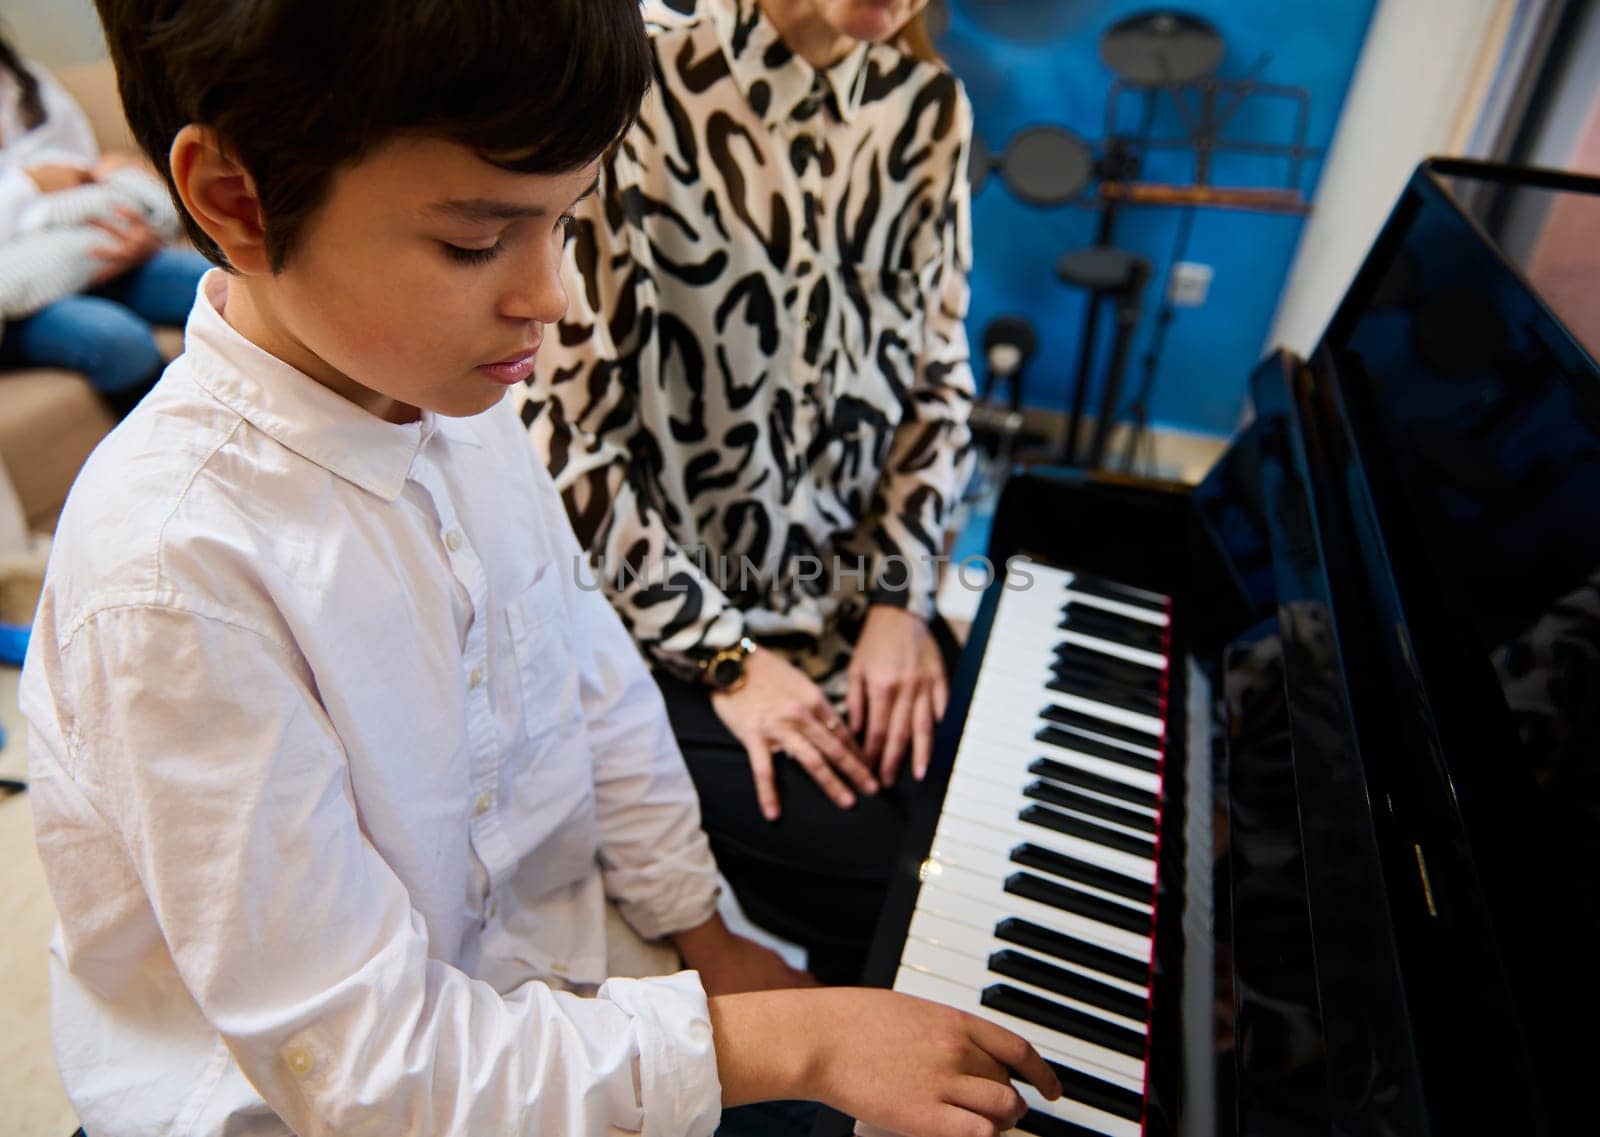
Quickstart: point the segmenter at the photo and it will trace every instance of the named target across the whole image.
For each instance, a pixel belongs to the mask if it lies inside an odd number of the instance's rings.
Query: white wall
[[[104,40],[92,0],[0,0],[0,21],[19,53],[52,68],[102,58],[106,55]]]
[[[1312,350],[1416,165],[1430,154],[1462,152],[1469,137],[1515,6],[1513,0],[1379,0],[1317,190],[1315,208],[1304,230],[1266,347],[1285,346],[1304,356]]]

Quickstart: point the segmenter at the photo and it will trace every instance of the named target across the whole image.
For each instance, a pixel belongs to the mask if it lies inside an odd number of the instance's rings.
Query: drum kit
[[[1123,378],[1153,266],[1151,257],[1114,245],[1115,221],[1122,208],[1142,206],[1182,207],[1172,262],[1183,260],[1197,207],[1304,214],[1309,208],[1299,188],[1304,161],[1317,155],[1305,145],[1310,95],[1302,88],[1215,76],[1226,47],[1213,24],[1177,9],[1138,12],[1114,23],[1099,39],[1100,58],[1115,75],[1107,102],[1105,140],[1098,150],[1077,134],[1059,125],[1034,125],[1017,132],[997,154],[975,137],[970,166],[974,194],[994,176],[1016,200],[1038,207],[1077,206],[1099,211],[1095,243],[1063,254],[1054,268],[1059,282],[1088,294],[1065,434],[1051,458],[1060,464],[1102,467],[1121,403]],[[1020,369],[997,368],[991,360],[975,419],[1008,455],[1020,425]],[[1166,331],[1174,316],[1171,299],[1163,297],[1136,393],[1128,408],[1121,465],[1129,471],[1148,432],[1148,407]],[[1243,104],[1252,99],[1286,100],[1294,107],[1294,134],[1289,141],[1246,140],[1223,135]],[[1212,183],[1213,158],[1227,152],[1285,159],[1287,175],[1280,186],[1220,186]],[[1102,308],[1111,306],[1115,332],[1103,375],[1092,437],[1083,445],[1085,409],[1093,377]],[[1138,178],[1147,156],[1158,149],[1193,152],[1193,177],[1188,183],[1148,182]],[[1153,125],[1162,102],[1175,109],[1185,131],[1173,137],[1156,137]],[[1011,386],[1010,407],[1003,411],[990,401],[997,384],[1007,379]],[[997,343],[1015,344],[1019,316],[1006,316]],[[1132,132],[1118,125],[1131,116],[1140,123]],[[1027,355],[1032,355],[1033,335],[1029,328]],[[1130,99],[1138,115],[1125,114]],[[1008,347],[1005,360],[1018,354]]]

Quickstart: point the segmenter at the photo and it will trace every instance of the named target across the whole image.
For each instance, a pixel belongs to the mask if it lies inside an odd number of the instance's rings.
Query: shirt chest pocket
[[[552,565],[507,608],[507,622],[521,695],[523,731],[507,774],[509,801],[507,823],[520,831],[513,835],[518,845],[529,850],[528,860],[542,890],[553,890],[580,880],[594,870],[597,841],[593,780],[573,648],[572,630],[558,569]]]
[[[921,348],[924,323],[924,291],[920,275],[909,271],[848,269],[843,274],[844,285],[840,315],[844,351],[852,363],[850,370],[859,377],[858,395],[880,406],[898,421],[903,402],[914,383],[916,360]]]

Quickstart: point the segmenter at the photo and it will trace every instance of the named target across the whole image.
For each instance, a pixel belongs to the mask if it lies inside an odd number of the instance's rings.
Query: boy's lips
[[[531,376],[539,347],[536,345],[518,354],[496,362],[479,365],[478,369],[497,382],[508,385],[523,381]]]

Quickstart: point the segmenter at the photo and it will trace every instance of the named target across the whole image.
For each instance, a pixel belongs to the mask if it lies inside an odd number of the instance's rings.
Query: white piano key
[[[1021,718],[1028,715],[1042,720],[1042,711],[1053,704],[1105,721],[1143,732],[1158,740],[1165,735],[1165,722],[1159,717],[1114,706],[1085,696],[1050,689],[1045,685],[1054,678],[1047,667],[1039,671],[1017,674],[1015,687],[1001,693],[987,696],[980,705],[971,709],[980,709],[986,716]]]
[[[947,796],[959,794],[963,797],[971,796],[992,805],[1003,814],[1007,811],[1013,818],[1028,805],[1041,805],[1096,825],[1110,832],[1153,842],[1152,833],[1099,817],[1089,812],[1067,805],[1026,798],[1018,791],[1012,791],[980,778],[976,778],[961,770],[951,776]]]
[[[989,970],[985,961],[974,960],[960,953],[951,952],[921,941],[911,941],[901,958],[901,966],[940,977],[964,987],[978,989],[997,983],[1004,983],[1108,1023],[1143,1035],[1148,1034],[1145,1023],[1127,1018],[1014,977],[999,974]],[[1090,1042],[1096,1051],[1104,1049]]]
[[[1144,1079],[1144,1062],[1063,1034],[1047,1027],[982,1006],[981,991],[967,988],[924,972],[901,968],[895,977],[894,990],[950,1006],[990,1021],[1025,1038],[1043,1055],[1105,1081],[1142,1094]],[[1086,1047],[1099,1053],[1099,1061],[1084,1057]]]
[[[948,838],[1000,855],[1008,855],[1011,848],[1025,842],[1155,885],[1156,861],[1102,846],[1070,835],[1022,823],[1013,818],[1010,828],[996,828],[973,819],[970,812],[954,808],[955,804],[947,800],[947,808],[941,816],[935,839]]]
[[[1046,1101],[1038,1091],[1025,1083],[1017,1082],[1016,1086],[1030,1109],[1082,1126],[1107,1137],[1141,1137],[1143,1130],[1140,1122],[1127,1120],[1072,1100],[1066,1095],[1054,1102]],[[1009,1130],[1006,1137],[1032,1137],[1021,1130]]]
[[[959,767],[963,776],[980,779],[1009,790],[1020,798],[1026,788],[1036,782],[1041,781],[1069,790],[1091,800],[1131,811],[1154,820],[1159,813],[1154,806],[1141,802],[1128,801],[1076,783],[1063,783],[1046,774],[1040,774],[1030,771],[1025,764],[1012,765],[995,762],[973,762]]]
[[[1107,974],[1089,966],[1058,958],[1047,953],[1001,939],[992,932],[985,932],[931,913],[915,912],[908,931],[907,948],[913,939],[986,963],[993,952],[1005,950],[1023,953],[1108,986],[1144,998],[1148,997],[1148,986]]]
[[[1061,642],[1069,643],[1116,658],[1143,665],[1159,671],[1166,669],[1167,658],[1158,653],[1131,647],[1111,641],[1061,628],[1058,632]]]
[[[923,881],[918,899],[917,908],[983,929],[992,929],[1007,917],[1017,917],[1118,953],[1138,962],[1148,963],[1151,955],[1150,934],[1141,935],[1107,925],[1024,897],[1006,893],[997,888],[991,893],[964,888],[960,880],[953,889],[946,884],[947,872]]]
[[[1039,758],[1050,758],[1086,772],[1095,774],[1159,796],[1162,780],[1158,773],[1134,768],[1117,761],[1092,755],[1051,742],[1034,739],[1030,732],[1026,739],[1004,738],[974,734],[970,738],[964,733],[957,754],[956,767],[967,761],[1020,761],[1023,766]]]
[[[963,845],[948,838],[936,836],[928,858],[942,867],[974,873],[998,884],[1014,872],[1028,872],[1054,882],[1066,884],[1086,894],[1136,910],[1149,912],[1154,898],[1153,889],[1148,900],[1142,903],[1098,887],[1089,881],[1061,878],[1049,872],[1011,862],[1008,857],[986,850]]]
[[[1075,590],[1069,585],[1064,592],[1064,601],[1101,609],[1158,627],[1167,627],[1171,619],[1166,611],[1121,602],[1090,593]]]

